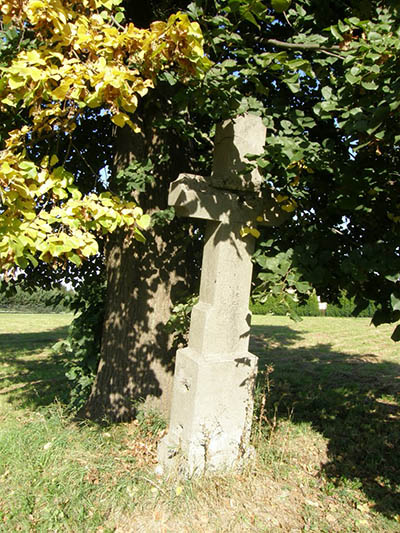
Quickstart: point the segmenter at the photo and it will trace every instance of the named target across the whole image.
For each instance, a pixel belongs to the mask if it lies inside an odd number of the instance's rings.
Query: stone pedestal
[[[203,257],[201,285],[199,301],[192,312],[188,347],[178,351],[177,355],[169,432],[159,446],[159,462],[169,470],[177,470],[189,476],[207,471],[226,469],[239,465],[249,453],[249,444],[253,407],[253,390],[257,366],[257,357],[248,352],[251,316],[248,306],[252,269],[251,255],[254,243],[252,238],[242,239],[239,234],[242,224],[210,221],[207,227]]]
[[[251,452],[249,444],[253,407],[253,385],[256,374],[257,358],[247,351],[233,359],[214,354],[213,358],[206,358],[188,347],[177,351],[176,367],[169,433],[159,445],[159,460],[165,469],[191,476],[209,471],[218,471],[241,466]]]

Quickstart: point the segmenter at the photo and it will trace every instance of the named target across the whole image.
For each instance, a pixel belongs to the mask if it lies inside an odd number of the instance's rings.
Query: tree
[[[90,231],[112,232],[117,226],[131,227],[132,238],[143,240],[140,230],[148,227],[149,217],[132,204],[122,204],[108,193],[98,197],[94,192],[85,196],[73,185],[73,177],[59,162],[57,154],[49,154],[39,161],[32,161],[28,149],[46,135],[57,136],[58,131],[68,134],[79,126],[82,108],[102,108],[108,112],[113,123],[120,127],[127,125],[134,131],[140,131],[128,115],[136,111],[138,98],[145,95],[154,84],[155,74],[171,63],[194,75],[206,60],[202,58],[201,35],[197,27],[189,22],[187,15],[181,14],[171,16],[167,23],[154,22],[149,30],[140,30],[130,23],[122,33],[113,23],[120,24],[109,11],[119,4],[119,0],[68,1],[63,4],[37,0],[24,3],[12,1],[4,3],[2,9],[4,23],[16,25],[17,34],[32,33],[32,39],[24,40],[26,49],[22,48],[6,67],[2,67],[2,108],[28,110],[31,123],[9,132],[1,153],[2,189],[2,240],[0,246],[1,266],[6,269],[15,264],[25,268],[28,260],[36,265],[35,252],[40,251],[40,260],[67,259],[79,265],[83,257],[88,257],[97,253],[96,241]],[[12,228],[7,233],[3,228]],[[106,8],[100,14],[99,8]],[[49,201],[53,208],[47,208]]]
[[[106,243],[108,290],[101,360],[97,381],[86,409],[88,416],[119,418],[132,416],[132,397],[158,396],[169,387],[161,384],[171,368],[170,341],[164,327],[170,312],[171,288],[180,286],[194,253],[179,253],[187,246],[197,247],[196,237],[182,247],[185,231],[173,220],[165,202],[168,183],[182,171],[209,173],[213,126],[217,120],[249,111],[262,115],[269,131],[264,155],[254,160],[265,176],[266,187],[272,188],[283,209],[293,214],[291,220],[277,231],[263,229],[256,260],[263,269],[259,283],[260,294],[292,287],[303,293],[307,287],[300,277],[312,282],[321,295],[333,301],[345,287],[361,306],[373,298],[379,306],[375,322],[400,319],[399,258],[399,181],[397,177],[398,138],[396,86],[398,45],[397,28],[399,13],[394,2],[314,2],[310,0],[289,1],[233,0],[207,2],[201,1],[149,3],[143,9],[122,11],[103,13],[111,39],[110,48],[94,74],[95,83],[85,78],[87,92],[70,121],[66,110],[75,107],[71,82],[62,100],[57,100],[62,82],[48,101],[37,103],[38,124],[55,119],[53,128],[60,139],[58,157],[70,171],[76,169],[83,138],[78,139],[76,130],[101,123],[100,132],[109,116],[83,107],[94,99],[97,108],[108,110],[117,126],[140,124],[141,133],[119,128],[115,148],[108,146],[104,165],[115,166],[108,187],[119,196],[107,196],[116,208],[107,229],[113,229],[125,206],[121,198],[134,194],[136,200],[128,216],[140,240],[140,221],[144,215],[134,206],[138,203],[155,222],[145,242],[129,246],[122,226]],[[125,107],[112,91],[98,89],[100,67],[107,70],[110,57],[114,61],[114,49],[121,58],[124,83],[135,85],[130,69],[139,69],[133,75],[156,86],[135,109]],[[147,27],[154,18],[167,19],[172,12],[186,7],[186,12],[169,18],[183,30],[175,34],[163,33],[169,24],[157,23],[151,35],[137,29],[136,58],[140,65],[126,66],[132,46],[125,52],[119,27],[133,19],[136,28]],[[5,74],[8,86],[2,88],[2,99],[6,113],[18,91],[26,91],[19,74],[9,66],[14,54],[7,52]],[[36,161],[49,149],[48,141],[24,134],[29,156]],[[79,9],[74,2],[64,2],[75,13],[94,13],[101,27],[95,8],[115,8],[116,2],[87,2]],[[88,248],[73,247],[58,254],[77,258],[96,250],[91,239]],[[33,95],[18,101],[21,119],[30,122],[25,111]],[[90,191],[86,175],[74,177],[80,191]],[[19,9],[19,2],[7,2],[1,9],[11,23],[9,9]],[[204,37],[204,49],[213,64],[204,58],[199,26],[189,26],[189,20],[199,21]],[[74,128],[72,149],[59,131]],[[40,11],[46,3],[37,1],[24,4]],[[24,266],[31,258],[24,248],[19,256]],[[175,52],[173,69],[163,54]],[[25,48],[41,49],[31,38]],[[91,157],[93,150],[86,147],[84,158]],[[393,338],[399,339],[400,327],[396,329]],[[172,273],[170,277],[165,274],[166,263]],[[54,107],[55,115],[44,115]],[[99,159],[93,169],[102,168]],[[45,44],[50,36],[41,34]],[[16,87],[11,95],[10,81]],[[81,216],[81,227],[88,228]],[[47,213],[53,198],[43,211]]]
[[[171,15],[166,22],[152,22],[150,30],[139,29],[130,22],[127,32],[120,32],[121,10],[112,18],[107,11],[96,12],[96,7],[112,8],[118,2],[64,3],[65,10],[54,10],[45,2],[29,2],[23,9],[10,2],[2,8],[6,22],[11,22],[12,8],[18,15],[21,27],[28,21],[35,35],[45,32],[43,48],[36,48],[32,40],[26,44],[35,50],[20,51],[3,70],[5,74],[2,103],[15,109],[22,99],[25,108],[33,98],[30,114],[36,116],[31,133],[26,126],[20,129],[20,137],[40,136],[35,145],[36,152],[45,132],[69,132],[69,139],[76,140],[75,133],[84,117],[82,109],[101,107],[107,109],[113,123],[122,128],[125,124],[133,130],[133,135],[125,131],[120,137],[118,158],[130,158],[126,145],[132,145],[136,158],[142,158],[155,142],[155,133],[148,125],[148,115],[141,130],[130,119],[126,112],[133,113],[136,109],[137,95],[142,96],[153,86],[156,73],[173,66],[178,77],[200,75],[210,61],[203,56],[198,25],[190,23],[186,14]],[[3,265],[6,269],[13,263],[26,268],[28,259],[35,267],[39,266],[33,250],[40,249],[39,261],[69,260],[79,265],[83,258],[98,252],[92,230],[113,231],[123,224],[127,229],[116,234],[108,246],[109,295],[107,313],[113,320],[106,319],[103,349],[110,364],[116,354],[126,362],[117,361],[118,366],[134,367],[128,340],[119,351],[123,334],[132,344],[132,329],[118,323],[114,310],[117,314],[128,297],[126,318],[133,313],[137,331],[144,324],[134,346],[136,367],[142,369],[144,389],[141,384],[139,372],[135,372],[136,396],[146,396],[149,390],[156,396],[161,387],[148,384],[150,370],[143,371],[147,349],[150,362],[158,348],[171,367],[171,359],[166,348],[168,336],[161,330],[155,343],[153,330],[149,333],[148,320],[158,324],[158,314],[165,322],[168,317],[170,282],[166,280],[164,303],[151,304],[151,293],[155,292],[159,298],[163,291],[150,287],[147,281],[164,244],[156,235],[134,256],[128,243],[133,239],[145,241],[140,229],[148,228],[150,217],[132,202],[121,202],[109,193],[96,196],[91,192],[81,199],[82,185],[79,190],[72,187],[72,175],[63,168],[70,162],[71,143],[60,151],[65,154],[64,165],[51,172],[51,167],[58,164],[58,155],[45,159],[40,172],[35,174],[35,162],[12,161],[10,151],[4,150],[3,156],[9,167],[4,167],[5,191],[10,193],[23,164],[33,175],[31,181],[24,175],[20,181],[32,189],[25,194],[31,196],[29,205],[23,204],[24,213],[12,208],[12,199],[4,198],[3,235]],[[102,396],[110,402],[99,402],[95,393],[90,415],[96,417],[113,416],[117,418],[131,416],[132,402],[125,389],[123,405],[117,406],[115,386],[108,395],[105,385],[101,385]],[[124,268],[116,270],[117,254],[123,250],[125,259],[137,273],[132,279],[133,291],[139,291],[139,296],[130,300],[131,292],[125,279],[120,276]],[[144,202],[149,213],[160,197],[165,205],[165,186],[145,196]],[[11,219],[22,222],[10,239],[7,230]],[[98,379],[109,384],[113,383],[113,377],[104,379],[101,364]],[[27,229],[32,232],[32,218],[36,224],[37,235],[26,237]],[[58,63],[62,55],[66,58],[62,65],[47,64],[54,57]],[[12,145],[20,159],[27,154]],[[141,344],[146,343],[146,329],[149,345],[141,349]],[[132,383],[129,372],[120,374],[128,376],[127,383]],[[37,181],[47,184],[37,190]],[[170,250],[168,256],[170,268],[173,264]],[[132,385],[119,384],[119,390]],[[52,110],[48,113],[42,111],[47,106]],[[37,65],[44,67],[39,75]],[[54,235],[52,224],[59,230]],[[70,231],[59,231],[66,226]],[[73,199],[67,199],[69,191]]]

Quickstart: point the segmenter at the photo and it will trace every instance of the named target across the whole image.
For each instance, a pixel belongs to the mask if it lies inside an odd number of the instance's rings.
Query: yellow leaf
[[[36,9],[44,8],[46,7],[44,2],[41,0],[31,0],[28,4],[27,9],[35,10]]]
[[[0,170],[3,174],[7,174],[13,172],[14,170],[12,169],[7,161],[3,162],[1,167]]]
[[[176,491],[175,491],[177,496],[178,496],[182,493],[183,489],[182,486],[178,486],[176,487]]]
[[[98,245],[96,241],[91,242],[93,243],[88,244],[81,249],[81,253],[86,257],[97,254],[98,252]]]
[[[295,200],[291,200],[286,204],[281,206],[281,209],[288,213],[292,212],[296,209],[298,204],[297,203]]]
[[[44,78],[45,76],[45,75],[44,71],[36,67],[30,67],[29,69],[29,73],[30,77],[35,81],[38,81]]]
[[[111,121],[119,127],[124,127],[127,122],[129,121],[129,117],[125,114],[120,112],[116,114],[111,117]]]
[[[31,63],[34,63],[46,66],[46,62],[41,56],[38,52],[37,50],[31,50],[27,52],[26,52],[25,56],[27,60]]]
[[[40,186],[36,193],[37,196],[40,196],[44,194],[50,190],[54,184],[54,182],[50,179],[48,179],[47,181]]]
[[[252,227],[251,229],[250,227],[250,234],[256,238],[259,238],[260,237],[260,233],[257,229]]]
[[[103,70],[106,68],[107,64],[105,57],[100,57],[97,63],[100,69]]]
[[[52,97],[58,100],[63,100],[66,96],[70,88],[70,84],[68,83],[63,83],[58,87],[51,92]]]
[[[250,227],[244,226],[246,227],[242,227],[240,231],[240,236],[243,238],[247,236],[247,235],[251,235],[256,238],[257,238],[260,236],[260,232],[255,228],[254,227]]]
[[[14,90],[19,88],[25,85],[26,83],[27,82],[23,79],[17,76],[18,77],[10,77],[8,81],[8,83],[11,89]]]
[[[281,203],[282,202],[288,199],[288,196],[284,195],[278,194],[276,197],[277,202]]]
[[[136,124],[134,123],[130,120],[128,120],[127,123],[131,129],[132,129],[134,133],[140,133],[141,131],[140,127]]]
[[[135,207],[133,210],[133,216],[138,218],[143,215],[143,210],[139,207]]]
[[[3,99],[2,98],[1,102],[12,107],[16,107],[16,102],[7,97]]]
[[[42,160],[40,164],[40,167],[44,169],[46,169],[48,167],[49,161],[49,157],[47,154]]]
[[[146,230],[150,226],[151,218],[148,214],[144,214],[138,219],[137,220],[137,225],[141,228]]]
[[[90,94],[86,99],[86,103],[90,108],[94,108],[99,107],[102,103],[102,96],[101,92],[97,91],[95,92]]]

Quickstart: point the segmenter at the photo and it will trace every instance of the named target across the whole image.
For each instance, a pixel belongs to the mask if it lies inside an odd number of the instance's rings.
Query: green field
[[[133,423],[102,427],[89,423],[77,423],[67,412],[68,384],[64,377],[65,361],[49,348],[65,336],[72,316],[0,314],[0,531],[53,532],[239,532],[245,531],[266,532],[400,532],[400,347],[390,340],[391,327],[370,328],[368,319],[332,318],[305,318],[300,324],[283,317],[253,316],[251,350],[261,358],[253,432],[253,443],[257,451],[256,459],[241,472],[190,480],[158,478],[154,473],[157,442],[164,433],[163,422],[156,413],[141,414]]]

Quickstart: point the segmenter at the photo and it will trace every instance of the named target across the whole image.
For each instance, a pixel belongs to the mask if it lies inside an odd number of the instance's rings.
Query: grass
[[[22,407],[29,407],[34,408],[40,405],[47,405],[53,401],[55,396],[64,401],[68,395],[67,381],[65,377],[64,361],[51,352],[51,347],[59,340],[65,338],[73,315],[66,314],[22,314],[0,313],[0,398],[6,394],[8,401]]]
[[[253,438],[258,458],[242,472],[210,476],[195,480],[161,479],[154,474],[157,443],[165,431],[157,413],[147,412],[131,423],[105,427],[87,423],[79,424],[66,414],[64,403],[68,397],[68,387],[63,375],[63,361],[51,352],[50,346],[65,335],[71,315],[10,315],[0,315],[0,531],[125,533],[132,532],[303,532],[400,532],[400,378],[400,349],[390,339],[391,327],[369,328],[367,319],[325,318],[307,318],[297,325],[282,317],[253,317],[251,349],[260,359]]]
[[[269,368],[270,392],[268,398],[269,418],[278,421],[278,432],[287,426],[290,436],[283,460],[291,456],[291,462],[303,469],[308,448],[317,446],[318,452],[312,452],[312,456],[319,457],[318,478],[321,490],[319,502],[322,507],[342,508],[337,518],[344,531],[361,531],[364,523],[366,531],[400,531],[400,458],[397,452],[400,441],[400,347],[390,340],[391,326],[376,328],[369,326],[370,319],[334,318],[308,318],[298,324],[289,324],[284,317],[254,317],[252,349],[260,358],[260,370]],[[312,520],[317,521],[316,531],[324,531],[318,507],[309,510]],[[302,434],[294,440],[292,433],[296,430]],[[299,439],[299,446],[293,450],[293,443]],[[361,510],[364,517],[357,516],[357,510]]]

